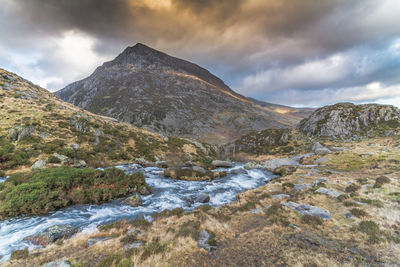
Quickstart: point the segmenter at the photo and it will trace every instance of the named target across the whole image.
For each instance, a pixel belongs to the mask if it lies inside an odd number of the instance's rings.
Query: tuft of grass
[[[362,188],[360,186],[355,184],[352,184],[350,185],[345,188],[345,191],[348,193],[352,193],[356,192]]]
[[[153,238],[152,242],[148,243],[145,247],[141,255],[140,259],[143,261],[150,257],[152,255],[164,253],[167,249],[168,248],[167,244],[163,244],[161,243],[159,238]]]
[[[125,236],[121,238],[120,242],[124,245],[129,244],[136,242],[143,242],[141,243],[145,242],[137,238],[136,234],[128,234],[130,235],[125,235]]]
[[[179,228],[175,236],[178,237],[186,237],[190,236],[191,237],[195,240],[197,241],[199,237],[200,222],[192,220],[188,220],[190,221],[185,222],[179,226]]]
[[[210,235],[208,242],[208,245],[216,247],[214,246],[217,246],[216,237],[215,233],[211,231],[207,230],[207,231]]]
[[[27,248],[20,250],[16,250],[12,251],[10,259],[13,260],[23,259],[28,258],[29,254],[29,252],[28,248]]]
[[[360,222],[358,226],[358,230],[363,233],[367,234],[371,243],[378,243],[382,241],[381,236],[380,238],[381,234],[382,234],[378,224],[374,222],[369,220],[370,221],[364,221]]]
[[[358,208],[354,208],[349,211],[355,216],[359,218],[365,217],[369,216],[369,214],[363,210]]]
[[[302,224],[303,223],[308,225],[315,226],[322,225],[324,220],[319,217],[310,215],[305,215],[301,217]]]
[[[248,211],[248,210],[256,208],[256,202],[252,201],[248,201],[250,202],[247,202],[239,207],[237,210],[240,211]]]
[[[116,255],[111,255],[102,260],[98,265],[98,267],[107,267],[114,266],[120,263],[123,258],[123,256],[119,254],[114,254]]]

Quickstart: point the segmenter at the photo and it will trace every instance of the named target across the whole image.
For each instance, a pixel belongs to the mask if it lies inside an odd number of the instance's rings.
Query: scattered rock
[[[317,155],[324,155],[332,153],[333,152],[329,149],[323,146],[318,142],[316,142],[312,147],[312,151]]]
[[[145,195],[150,195],[151,193],[151,191],[146,187],[142,187],[141,189],[140,187],[139,193],[142,195],[147,196]]]
[[[349,212],[350,213],[346,213],[345,216],[347,219],[353,218],[355,216],[353,214]]]
[[[244,168],[248,170],[256,168],[260,168],[261,166],[259,163],[255,162],[247,162],[244,166]]]
[[[312,186],[309,184],[295,184],[293,188],[296,192],[304,191],[305,190],[310,187]]]
[[[277,195],[272,195],[271,198],[276,199],[280,199],[289,198],[290,196],[291,195],[283,194],[275,194]]]
[[[279,167],[286,166],[295,166],[300,164],[294,159],[288,158],[280,158],[278,159],[273,159],[265,161],[260,163],[260,167],[269,171],[272,172]]]
[[[257,209],[253,209],[249,211],[254,214],[259,214],[263,212],[261,209],[255,208]]]
[[[72,266],[70,262],[65,260],[60,260],[58,261],[53,261],[46,264],[42,265],[42,267],[68,267]]]
[[[203,168],[199,166],[194,165],[194,166],[191,167],[193,171],[199,172],[205,174],[206,172],[207,171]]]
[[[75,162],[74,165],[75,168],[83,168],[87,167],[87,163],[83,160],[79,160]]]
[[[285,176],[293,174],[295,171],[296,173],[297,167],[295,166],[291,166],[286,165],[278,167],[277,168],[273,170],[273,174],[279,175],[281,176]]]
[[[328,197],[336,198],[340,196],[341,194],[342,196],[342,194],[336,191],[327,189],[328,188],[321,187],[319,188],[314,192],[324,194],[330,196]]]
[[[44,160],[37,160],[32,166],[31,168],[34,170],[36,169],[40,169],[46,166],[46,161]]]
[[[327,178],[323,177],[321,178],[320,178],[312,182],[312,186],[314,187],[318,186],[318,184],[322,183],[326,183],[330,180]]]
[[[213,159],[212,164],[213,166],[217,168],[219,167],[224,168],[229,168],[233,167],[233,165],[230,161],[214,160]]]
[[[86,133],[90,131],[89,123],[89,119],[87,115],[79,112],[72,117],[70,121],[72,125],[75,130],[84,133]]]
[[[141,206],[142,204],[142,200],[140,196],[140,194],[136,193],[135,194],[125,199],[122,203],[129,205],[133,207]]]
[[[342,147],[331,147],[331,151],[336,152],[338,152],[346,150],[348,148]]]
[[[61,238],[68,238],[78,232],[78,228],[68,224],[64,225],[58,225],[52,226],[48,228],[42,232],[36,235],[30,236],[27,237],[22,240],[27,241],[28,241],[36,245],[39,245],[44,247],[56,241]]]
[[[60,164],[63,164],[69,160],[69,158],[67,156],[61,155],[57,153],[54,153],[52,156],[58,159],[60,159],[58,160],[62,163]]]
[[[208,203],[210,200],[210,196],[207,194],[203,193],[199,195],[195,200],[195,202],[200,203]]]
[[[286,202],[288,203],[283,203],[281,204],[303,215],[309,215],[319,217],[325,220],[331,219],[331,215],[330,215],[329,211],[310,205],[306,204],[300,204],[293,202]]]
[[[324,163],[330,160],[327,158],[320,158],[315,161],[316,164]]]
[[[19,126],[17,125],[12,128],[8,130],[8,137],[13,141],[17,141],[19,142],[28,137],[34,132],[34,127],[32,126]]]
[[[111,237],[98,237],[96,238],[89,238],[87,241],[88,246],[91,246],[99,242],[106,241],[111,239]]]
[[[247,174],[247,171],[246,170],[242,168],[237,168],[239,169],[233,169],[228,173],[237,175],[240,174]]]
[[[199,235],[198,246],[199,248],[203,248],[207,250],[209,252],[216,249],[216,246],[211,246],[209,243],[211,236],[211,235],[208,231],[204,230],[202,230]]]
[[[133,243],[127,244],[123,246],[124,249],[128,249],[137,248],[141,247],[143,245],[142,242],[135,242]]]
[[[156,161],[156,163],[155,163],[157,167],[162,168],[168,168],[168,164],[167,161]]]

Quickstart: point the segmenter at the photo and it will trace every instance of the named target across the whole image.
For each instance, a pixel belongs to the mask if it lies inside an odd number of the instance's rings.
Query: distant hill
[[[95,113],[112,117],[148,130],[169,136],[174,135],[197,138],[208,142],[217,143],[233,139],[252,130],[260,130],[266,128],[274,128],[293,127],[302,119],[310,114],[309,110],[298,109],[266,103],[247,98],[233,91],[220,79],[198,65],[168,55],[139,43],[132,47],[127,48],[113,60],[105,63],[96,69],[92,75],[80,81],[75,82],[55,93],[60,98],[75,105]]]

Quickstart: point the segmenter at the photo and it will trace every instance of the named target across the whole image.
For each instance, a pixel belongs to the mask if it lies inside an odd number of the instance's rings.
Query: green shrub
[[[356,192],[360,189],[362,188],[360,186],[355,184],[352,184],[348,186],[345,188],[345,191],[348,193],[352,193]]]
[[[376,188],[380,188],[385,184],[390,183],[391,181],[388,177],[384,176],[381,176],[377,178],[375,183],[373,187]]]
[[[58,157],[52,156],[48,159],[49,164],[50,163],[57,164],[57,163],[61,163],[61,161]]]
[[[145,182],[143,175],[139,172],[132,175],[127,175],[123,171],[113,168],[102,171],[89,168],[79,169],[63,167],[38,170],[14,175],[5,181],[5,188],[0,194],[0,217],[4,218],[26,214],[41,214],[62,208],[72,204],[78,204],[101,203],[105,202],[128,195],[148,186]]]

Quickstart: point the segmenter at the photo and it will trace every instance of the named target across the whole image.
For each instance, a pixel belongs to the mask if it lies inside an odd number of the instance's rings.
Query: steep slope
[[[221,80],[206,70],[194,64],[168,55],[141,44],[127,48],[113,60],[105,63],[96,69],[94,73],[87,78],[69,85],[55,94],[66,101],[95,113],[112,117],[152,131],[168,135],[175,135],[193,137],[211,142],[218,142],[232,139],[250,130],[259,130],[272,127],[277,128],[295,126],[305,115],[287,107],[280,112],[270,108],[265,102],[263,106],[234,92]]]
[[[317,110],[308,118],[303,120],[299,125],[299,130],[310,136],[324,137],[343,138],[350,137],[354,135],[372,137],[376,135],[388,135],[400,128],[400,110],[394,106],[373,104],[357,105],[350,103],[339,103],[334,105],[324,107]]]
[[[151,161],[162,160],[166,158],[166,154],[179,150],[193,161],[204,160],[210,147],[198,143],[194,144],[189,140],[172,137],[168,138],[143,130],[126,123],[119,123],[114,119],[93,114],[63,101],[48,91],[10,72],[0,69],[0,177],[9,174],[29,169],[36,160],[46,160],[47,164],[62,161],[67,165],[75,164],[71,159],[76,158],[84,161],[93,167],[106,166],[122,162],[142,161],[146,160]],[[78,144],[79,148],[74,151],[71,144]],[[54,152],[60,155],[56,157],[52,156]]]

